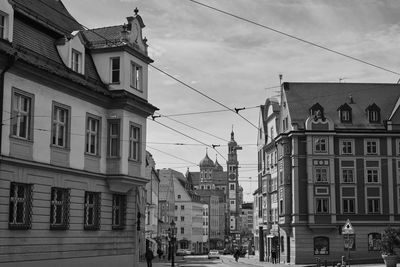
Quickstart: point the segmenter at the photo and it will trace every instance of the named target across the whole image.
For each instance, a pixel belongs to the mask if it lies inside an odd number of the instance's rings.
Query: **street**
[[[249,258],[239,258],[238,262],[236,262],[232,255],[221,255],[220,259],[208,259],[207,256],[185,256],[184,261],[179,264],[180,267],[216,267],[239,266],[249,266],[253,267],[258,266],[276,266],[274,267],[288,266],[283,264],[276,264],[264,263],[266,262],[261,263],[253,256]]]

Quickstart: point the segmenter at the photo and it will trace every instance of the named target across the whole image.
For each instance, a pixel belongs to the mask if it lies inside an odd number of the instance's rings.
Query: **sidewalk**
[[[260,262],[258,256],[250,255],[250,258],[247,254],[245,258],[239,258],[239,262],[255,266],[264,267],[289,267],[293,266],[300,267],[314,267],[317,265],[313,264],[302,265],[300,264],[274,264],[267,262]],[[385,263],[376,263],[374,264],[352,264],[351,267],[385,267]],[[233,257],[230,255],[225,255],[227,256],[222,256],[222,258],[229,257]],[[323,263],[320,267],[324,267]],[[328,267],[330,267],[333,265],[328,265]]]
[[[167,258],[163,259],[159,259],[157,256],[152,262],[152,267],[171,267],[171,261],[168,261]],[[180,262],[181,263],[184,262],[183,257],[176,257],[175,262],[175,267],[178,267]],[[137,267],[147,267],[147,263],[145,261],[143,262],[139,262],[139,266]]]

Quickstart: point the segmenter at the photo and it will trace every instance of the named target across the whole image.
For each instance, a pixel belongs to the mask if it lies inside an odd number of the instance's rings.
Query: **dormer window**
[[[119,83],[120,81],[120,58],[118,57],[114,57],[116,58],[111,58],[111,74],[110,72],[111,79],[111,83]]]
[[[82,54],[79,52],[73,49],[72,48],[71,59],[71,69],[76,72],[81,73],[82,58]]]
[[[368,106],[366,110],[369,122],[372,123],[379,123],[380,121],[380,109],[374,102],[372,105]]]
[[[351,123],[352,121],[352,110],[350,106],[346,103],[344,104],[338,108],[340,121],[343,123]]]
[[[324,110],[322,106],[318,103],[314,104],[310,109],[310,116],[314,117],[315,119],[319,119],[324,118]]]

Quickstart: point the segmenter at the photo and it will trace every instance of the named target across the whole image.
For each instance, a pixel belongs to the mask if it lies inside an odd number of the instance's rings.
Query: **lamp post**
[[[170,236],[171,258],[171,267],[174,267],[175,265],[175,247],[176,237],[176,233],[177,227],[176,229],[176,224],[173,219],[170,224]]]

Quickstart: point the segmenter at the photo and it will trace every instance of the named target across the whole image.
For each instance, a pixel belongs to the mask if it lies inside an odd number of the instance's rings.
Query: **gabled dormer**
[[[71,33],[71,36],[67,38],[67,37],[58,40],[56,44],[58,52],[63,62],[67,67],[76,72],[80,74],[84,74],[85,66],[85,48],[82,37],[81,33],[78,31]]]
[[[13,8],[9,2],[10,1],[0,1],[0,39],[8,40],[10,42],[14,41],[13,40],[13,30],[12,32],[13,26],[14,16],[14,12]]]
[[[315,120],[320,119],[324,119],[324,109],[319,103],[315,103],[309,110],[311,118],[312,117],[314,117]]]
[[[352,123],[352,108],[346,103],[342,104],[337,110],[339,112],[339,116],[340,122],[345,123]]]
[[[366,108],[366,112],[367,118],[370,123],[380,123],[381,120],[380,109],[375,103],[373,103]]]

